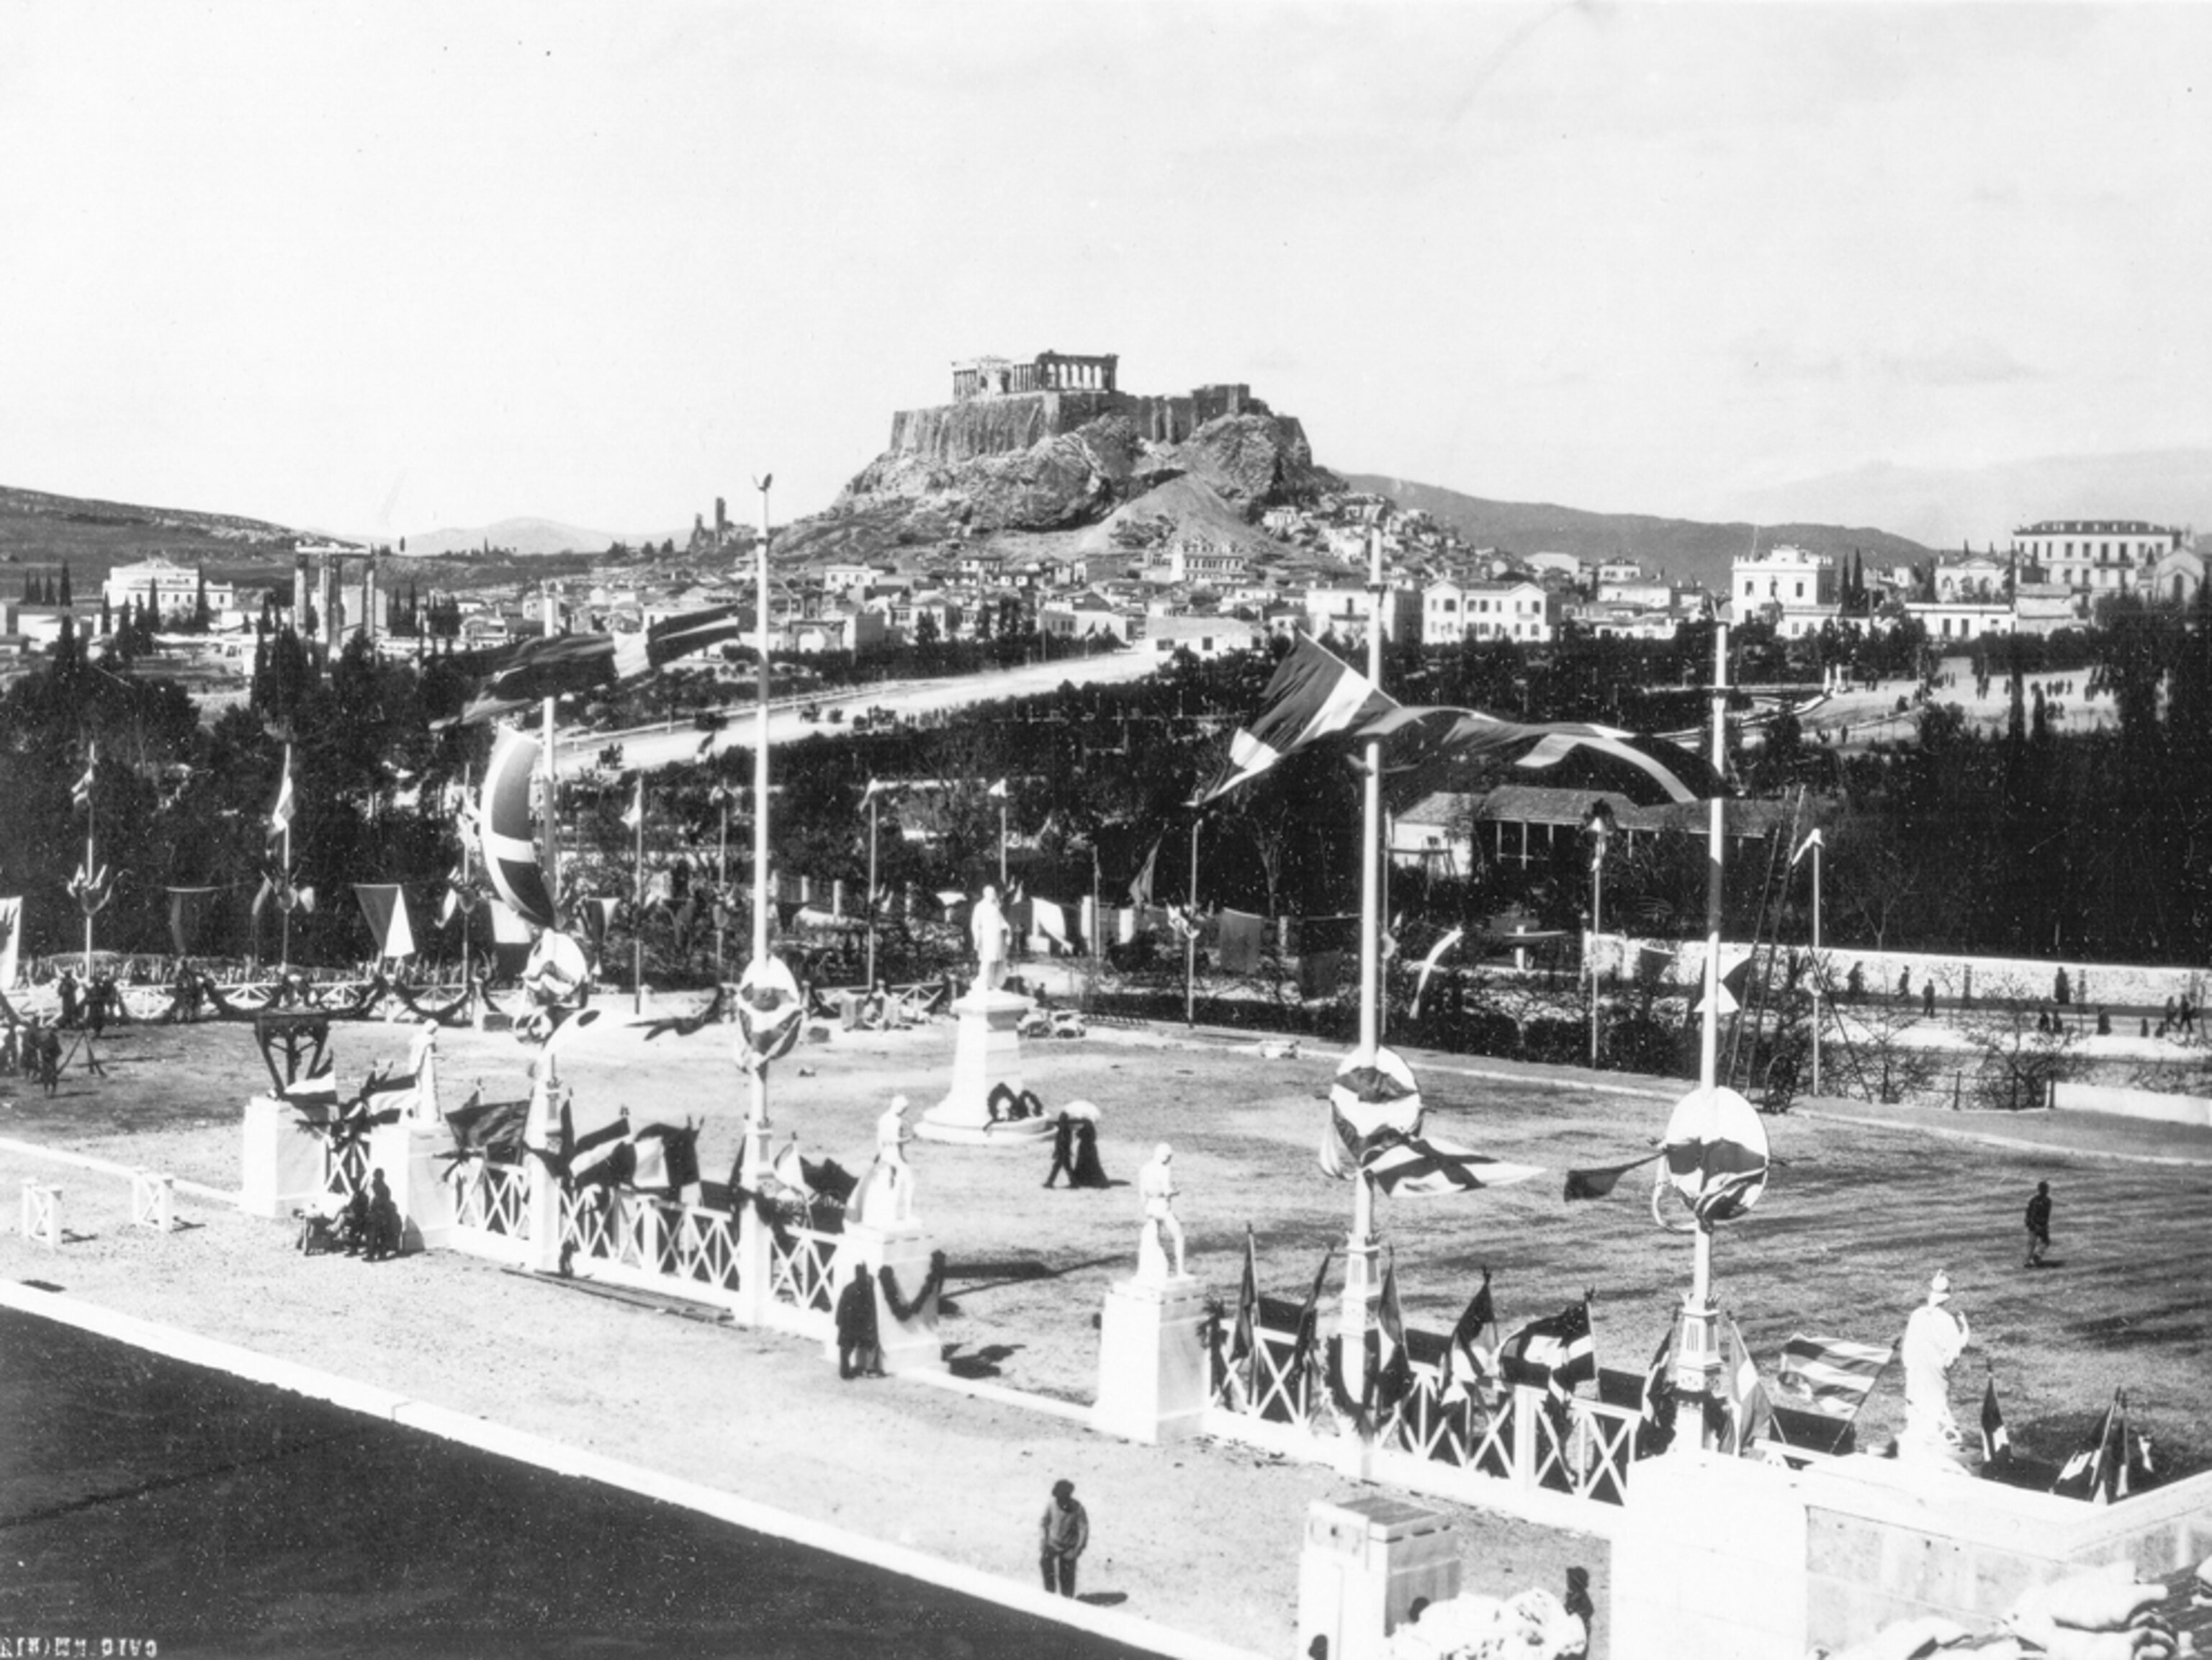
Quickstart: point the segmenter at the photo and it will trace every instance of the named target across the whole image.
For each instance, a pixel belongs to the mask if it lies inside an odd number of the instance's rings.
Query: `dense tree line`
[[[319,904],[291,918],[295,960],[355,962],[369,948],[349,883],[408,881],[430,902],[458,859],[453,810],[463,782],[481,780],[490,729],[438,724],[464,704],[485,660],[445,651],[416,665],[380,662],[357,643],[325,666],[288,629],[258,635],[251,700],[207,724],[177,685],[91,662],[68,623],[50,662],[0,694],[0,891],[27,895],[24,948],[34,954],[76,948],[83,928],[65,886],[82,859],[86,815],[70,800],[94,742],[98,857],[118,878],[97,936],[113,948],[167,949],[169,888],[213,887],[202,949],[274,957],[278,919],[250,902],[270,877],[315,888]],[[1831,942],[2148,960],[2196,960],[2212,946],[2212,619],[2131,603],[2068,646],[1989,645],[1976,668],[2007,678],[2014,706],[2008,731],[1980,738],[1938,694],[1920,714],[1917,742],[1829,762],[1831,792],[1808,797],[1800,822],[1827,825],[1826,934]],[[1000,779],[1006,779],[1012,870],[1033,894],[1121,901],[1148,863],[1156,900],[1185,899],[1195,815],[1204,905],[1318,918],[1355,908],[1358,780],[1340,751],[1300,754],[1196,816],[1188,803],[1224,766],[1231,733],[1256,706],[1281,645],[1206,662],[1183,654],[1141,682],[1059,690],[920,724],[801,740],[776,753],[772,830],[777,869],[866,890],[870,781],[928,784],[887,808],[875,847],[878,888],[972,888],[998,871]],[[1668,643],[1579,639],[1544,649],[1494,641],[1389,652],[1385,682],[1401,700],[1477,706],[1528,719],[1597,718],[1663,730],[1701,715],[1711,631],[1692,626]],[[712,886],[729,813],[730,883],[741,904],[750,842],[750,754],[738,747],[651,779],[648,862]],[[1536,925],[1577,926],[1587,904],[1587,852],[1568,836],[1530,863],[1392,880],[1392,913],[1409,924],[1475,922],[1517,907]],[[1620,848],[1607,868],[1607,915],[1660,933],[1702,929],[1704,849],[1687,834]],[[562,788],[562,845],[575,892],[629,893],[630,779],[617,752]],[[1826,639],[1783,644],[1741,629],[1735,677],[1803,678],[1828,651],[1853,675],[1926,660],[1924,638],[1844,623]],[[728,697],[705,676],[673,674],[562,710],[613,721]],[[2114,694],[2117,730],[2070,736],[2057,730],[2047,676],[2077,648],[2075,682]],[[1785,723],[1742,772],[1755,787],[1792,791],[1806,744]],[[289,731],[297,802],[291,870],[280,870],[267,833]],[[1731,872],[1730,931],[1755,924],[1768,872],[1753,859]],[[1798,882],[1766,927],[1803,939],[1808,894]],[[1020,633],[956,648],[1018,651]]]

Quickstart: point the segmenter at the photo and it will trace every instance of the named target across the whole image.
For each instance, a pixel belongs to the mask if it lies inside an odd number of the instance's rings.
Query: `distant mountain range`
[[[571,553],[600,554],[617,541],[635,548],[645,539],[639,536],[574,526],[535,517],[520,517],[474,528],[447,528],[406,535],[403,550],[411,557],[473,553],[486,546],[526,555]],[[650,538],[655,547],[672,536],[681,546],[688,533],[659,532]]]
[[[2039,521],[2056,519],[2139,519],[2182,528],[2212,527],[2212,448],[2179,448],[2097,456],[2058,456],[1960,469],[1911,468],[1878,463],[1758,492],[1745,500],[1747,509],[1778,518],[1828,518],[1863,516],[1938,548],[2008,544],[2011,531]]]
[[[1860,550],[1869,562],[1903,562],[1926,559],[1931,549],[1923,544],[1879,529],[1811,522],[1716,524],[1643,515],[1600,513],[1555,505],[1500,502],[1408,481],[1373,475],[1352,475],[1346,480],[1355,488],[1386,494],[1405,507],[1419,509],[1456,529],[1474,547],[1501,548],[1524,556],[1547,551],[1566,553],[1588,560],[1630,557],[1675,578],[1725,591],[1733,559],[1753,551],[1786,543],[1839,556]]]

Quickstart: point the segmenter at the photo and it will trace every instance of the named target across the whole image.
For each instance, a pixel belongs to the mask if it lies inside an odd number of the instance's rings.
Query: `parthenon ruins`
[[[1015,362],[1002,357],[983,356],[953,363],[954,401],[1049,391],[1085,391],[1114,392],[1118,354],[1088,355],[1065,354],[1047,349],[1028,362]]]

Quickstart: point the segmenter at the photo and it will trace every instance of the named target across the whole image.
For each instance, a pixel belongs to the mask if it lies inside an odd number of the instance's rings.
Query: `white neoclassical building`
[[[191,612],[199,596],[202,577],[198,569],[181,566],[157,554],[147,560],[112,567],[104,582],[104,595],[110,607],[115,610],[140,601],[149,602],[161,620]],[[210,610],[219,613],[235,608],[234,587],[229,582],[210,579],[206,581],[206,596]]]

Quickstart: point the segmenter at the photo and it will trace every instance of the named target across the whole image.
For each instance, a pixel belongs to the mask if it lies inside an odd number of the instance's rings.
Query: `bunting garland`
[[[911,1300],[902,1298],[895,1272],[888,1263],[878,1267],[876,1276],[887,1307],[895,1320],[902,1324],[914,1321],[939,1296],[946,1274],[947,1260],[945,1251],[939,1248],[931,1252],[929,1270]]]

